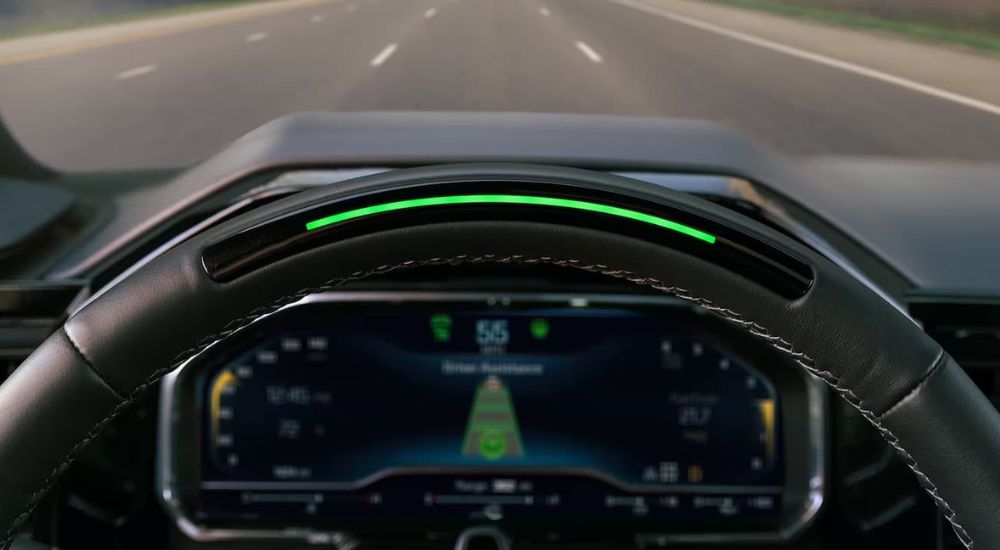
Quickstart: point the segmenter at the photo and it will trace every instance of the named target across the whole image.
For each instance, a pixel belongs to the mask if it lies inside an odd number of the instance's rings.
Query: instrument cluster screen
[[[385,518],[424,525],[496,522],[502,525],[537,525],[550,521],[599,519],[618,525],[718,523],[721,517],[742,524],[770,521],[779,515],[784,481],[782,404],[771,380],[670,307],[640,308],[619,305],[410,303],[344,307],[318,302],[281,312],[253,326],[200,369],[194,383],[200,439],[198,516],[354,526]]]

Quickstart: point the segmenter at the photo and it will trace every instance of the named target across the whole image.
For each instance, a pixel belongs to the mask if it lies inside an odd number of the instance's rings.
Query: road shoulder
[[[794,19],[777,15],[693,0],[624,0],[617,3],[637,4],[748,35],[794,49],[856,65],[995,105],[1000,107],[1000,59],[968,53],[960,50],[923,44],[874,33],[842,28]]]
[[[47,34],[0,40],[0,66],[57,56],[97,47],[107,46],[198,29],[311,6],[337,0],[275,0],[175,15],[164,16]]]

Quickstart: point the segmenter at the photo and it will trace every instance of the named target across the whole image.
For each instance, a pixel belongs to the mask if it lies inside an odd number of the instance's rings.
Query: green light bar
[[[455,195],[404,200],[360,208],[321,218],[307,223],[305,228],[310,231],[342,222],[377,214],[400,210],[434,206],[474,204],[506,204],[557,207],[592,212],[634,220],[677,232],[711,244],[715,244],[716,236],[686,225],[663,218],[627,209],[584,201],[567,199],[522,195],[480,194],[478,195]]]

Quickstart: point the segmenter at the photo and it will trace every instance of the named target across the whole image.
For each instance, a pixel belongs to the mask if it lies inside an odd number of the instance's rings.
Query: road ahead
[[[199,161],[256,126],[287,113],[306,110],[473,110],[567,112],[702,118],[725,123],[783,151],[796,154],[938,157],[1000,161],[1000,117],[931,95],[733,39],[635,9],[613,0],[337,0],[245,19],[25,61],[0,64],[0,111],[17,136],[42,160],[64,168],[91,169],[176,166]]]

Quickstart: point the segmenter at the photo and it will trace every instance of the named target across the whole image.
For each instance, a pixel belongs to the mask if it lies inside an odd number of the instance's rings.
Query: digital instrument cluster
[[[822,476],[813,382],[758,345],[740,340],[724,322],[672,299],[650,297],[345,293],[313,296],[267,317],[214,346],[170,377],[164,388],[164,424],[161,436],[162,490],[169,508],[197,535],[215,531],[288,533],[314,529],[364,533],[457,532],[468,526],[492,524],[515,536],[642,535],[696,539],[707,531],[749,538],[786,535],[806,521],[821,501]]]

